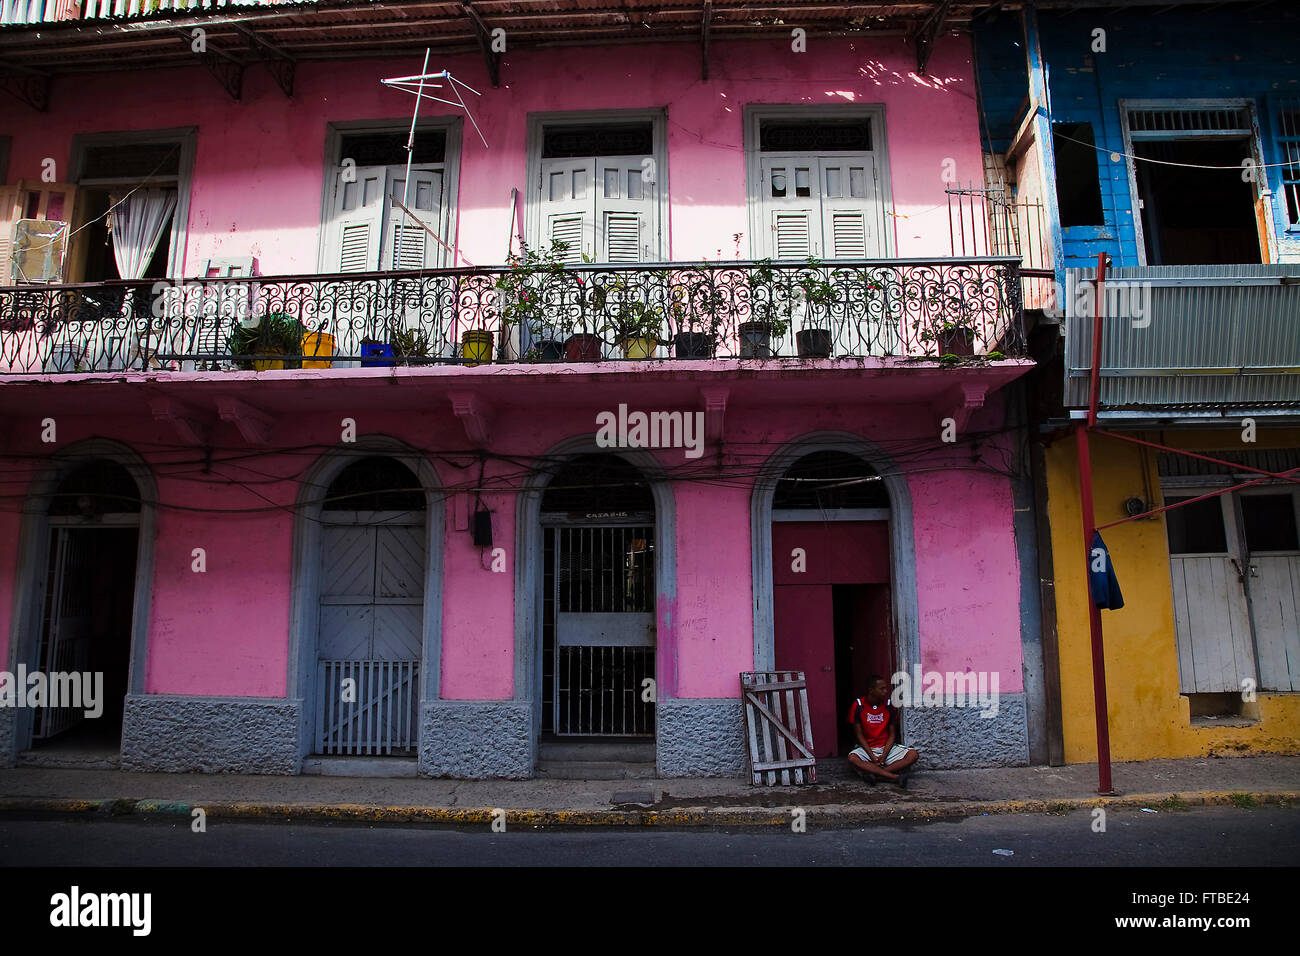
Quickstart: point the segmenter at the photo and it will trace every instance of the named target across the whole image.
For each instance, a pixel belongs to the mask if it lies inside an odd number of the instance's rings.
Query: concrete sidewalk
[[[1016,812],[1062,812],[1090,806],[1145,807],[1162,812],[1195,805],[1276,803],[1300,805],[1300,756],[1255,756],[1148,761],[1113,765],[1113,778],[1119,797],[1098,797],[1095,764],[1048,767],[918,771],[905,791],[884,783],[872,787],[853,775],[842,761],[823,761],[815,786],[759,788],[741,779],[706,779],[470,781],[416,778],[132,773],[114,770],[78,770],[24,767],[0,771],[0,814],[190,815],[193,808],[203,808],[209,818],[383,823],[482,824],[492,821],[494,809],[505,810],[507,823],[525,825],[641,825],[680,826],[789,825],[792,809],[803,809],[809,822],[838,823],[927,819]]]

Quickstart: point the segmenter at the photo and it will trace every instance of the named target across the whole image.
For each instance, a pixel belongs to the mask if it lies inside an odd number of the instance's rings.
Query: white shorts
[[[895,744],[891,749],[885,762],[886,766],[904,758],[915,749]],[[872,757],[860,746],[850,752],[861,759],[872,762]],[[872,753],[878,758],[884,751],[884,747],[872,747]]]

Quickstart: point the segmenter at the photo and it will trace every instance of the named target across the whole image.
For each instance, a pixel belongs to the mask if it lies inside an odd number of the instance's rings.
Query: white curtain
[[[111,230],[115,258],[120,279],[140,279],[145,272],[177,203],[177,192],[173,189],[138,189],[114,208],[111,214]]]

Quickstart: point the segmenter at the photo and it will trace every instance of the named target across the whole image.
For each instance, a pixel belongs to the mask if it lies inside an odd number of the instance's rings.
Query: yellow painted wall
[[[1111,753],[1115,761],[1252,752],[1300,753],[1300,693],[1258,693],[1259,721],[1247,727],[1191,727],[1188,699],[1179,693],[1179,675],[1166,529],[1163,516],[1123,524],[1101,532],[1113,559],[1126,606],[1119,610],[1102,610]],[[1066,762],[1089,762],[1097,760],[1087,585],[1075,438],[1068,434],[1046,449],[1048,503],[1054,563],[1064,747]],[[1091,444],[1096,522],[1100,526],[1124,517],[1122,501],[1137,496],[1157,507],[1161,501],[1156,462],[1159,452],[1094,433]],[[1128,433],[1168,446],[1201,451],[1300,446],[1300,430],[1259,430],[1255,445],[1243,445],[1241,431]]]

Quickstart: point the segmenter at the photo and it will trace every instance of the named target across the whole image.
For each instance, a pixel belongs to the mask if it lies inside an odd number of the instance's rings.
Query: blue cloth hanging
[[[1109,552],[1099,532],[1095,532],[1089,554],[1089,581],[1092,600],[1097,607],[1103,609],[1119,609],[1124,607],[1124,602]]]

